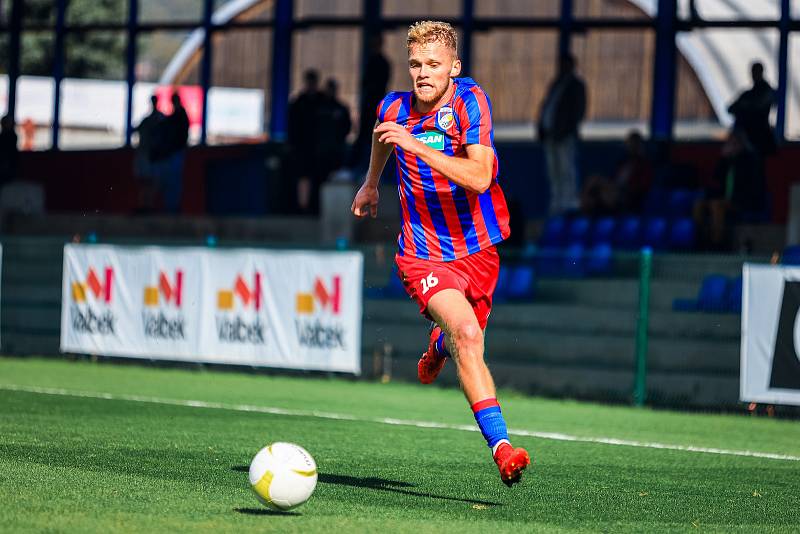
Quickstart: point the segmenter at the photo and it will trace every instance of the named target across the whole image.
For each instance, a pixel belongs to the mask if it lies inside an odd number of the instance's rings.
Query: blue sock
[[[495,446],[502,441],[509,442],[507,427],[496,398],[490,398],[476,403],[471,406],[477,423],[486,441],[488,446],[494,450]]]
[[[445,333],[441,332],[435,344],[437,352],[440,356],[449,357],[450,355],[445,342]]]

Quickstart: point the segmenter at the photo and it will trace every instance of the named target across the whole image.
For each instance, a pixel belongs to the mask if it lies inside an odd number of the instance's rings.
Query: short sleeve
[[[399,99],[402,95],[396,92],[390,92],[382,99],[378,106],[376,111],[378,122],[382,123],[387,120],[386,116],[392,106],[393,103]]]
[[[478,87],[472,87],[461,95],[455,107],[461,131],[461,143],[465,145],[472,144],[478,144],[493,147],[493,130],[490,101],[482,89]]]

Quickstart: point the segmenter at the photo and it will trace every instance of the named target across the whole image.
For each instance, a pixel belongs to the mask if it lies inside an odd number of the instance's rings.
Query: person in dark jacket
[[[764,78],[764,66],[757,61],[751,68],[753,86],[744,92],[729,106],[728,110],[735,118],[734,128],[740,131],[744,136],[744,141],[749,144],[755,154],[763,158],[774,153],[776,149],[776,139],[769,121],[769,116],[772,108],[776,102],[775,92]]]
[[[290,150],[291,163],[297,187],[296,196],[297,207],[301,213],[309,213],[313,210],[312,201],[312,190],[313,178],[316,171],[316,164],[313,154],[315,153],[318,134],[318,113],[324,97],[319,89],[319,75],[316,70],[310,69],[304,73],[304,86],[302,92],[296,96],[289,106],[288,123],[288,143]]]
[[[361,91],[359,109],[359,127],[358,136],[352,147],[350,162],[350,167],[357,167],[365,163],[369,156],[372,140],[373,131],[377,117],[376,108],[387,92],[387,88],[391,73],[391,65],[382,52],[383,40],[381,34],[371,36],[369,40],[369,56],[366,62],[361,83]]]
[[[721,156],[716,165],[712,182],[706,187],[704,197],[695,204],[694,215],[702,240],[713,250],[724,250],[728,234],[728,223],[732,218],[743,215],[760,213],[764,211],[766,200],[766,187],[764,177],[759,164],[759,156],[748,146],[746,132],[734,128],[723,146]]]
[[[551,190],[550,213],[555,214],[577,208],[578,204],[577,187],[577,148],[580,122],[584,119],[586,107],[586,92],[584,83],[575,72],[575,61],[571,55],[566,55],[561,58],[557,75],[551,84],[540,110],[538,126],[539,139],[544,149]]]
[[[0,122],[0,185],[3,185],[16,179],[18,157],[19,153],[18,146],[18,138],[15,131],[13,119],[10,115],[5,115]]]

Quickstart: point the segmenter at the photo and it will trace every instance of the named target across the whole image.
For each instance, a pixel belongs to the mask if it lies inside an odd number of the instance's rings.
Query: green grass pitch
[[[475,423],[459,391],[405,384],[385,384],[321,378],[308,379],[51,360],[0,358],[0,531],[79,532],[253,531],[278,532],[550,532],[554,531],[721,532],[797,532],[800,528],[800,460],[800,423],[744,416],[689,414],[533,398],[502,391],[500,397],[510,428],[525,431],[511,439],[531,452],[535,462],[520,485],[510,489],[502,485],[480,434],[457,427]],[[272,441],[293,441],[307,448],[319,463],[319,484],[310,501],[289,515],[269,512],[259,504],[249,489],[246,470],[254,453]],[[558,433],[581,438],[602,438],[779,454],[791,458],[773,459],[581,441],[565,441],[530,432]],[[442,423],[449,429],[388,423],[382,417]],[[312,411],[340,414],[345,419],[315,416]],[[281,408],[287,413],[264,413],[260,408]]]

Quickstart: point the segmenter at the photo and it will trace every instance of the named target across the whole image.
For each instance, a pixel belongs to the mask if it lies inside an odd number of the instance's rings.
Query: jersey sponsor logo
[[[437,125],[441,130],[446,131],[453,125],[455,119],[454,116],[453,110],[450,106],[446,106],[439,109],[437,113]]]
[[[429,131],[424,133],[415,135],[415,138],[420,141],[424,144],[436,150],[443,151],[444,149],[444,142],[445,136],[442,132],[436,131]]]

